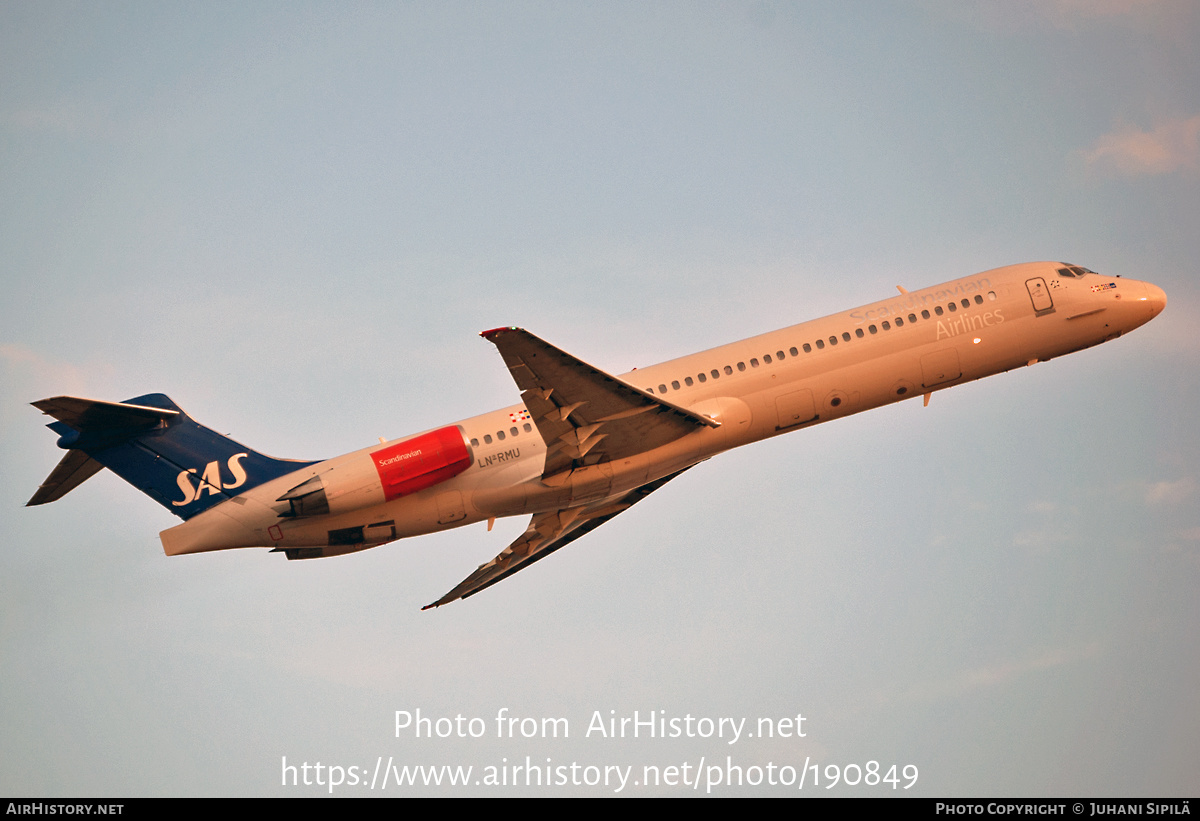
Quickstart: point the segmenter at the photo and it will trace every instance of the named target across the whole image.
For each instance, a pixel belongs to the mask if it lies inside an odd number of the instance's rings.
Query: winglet
[[[487,340],[492,341],[495,336],[507,331],[511,331],[522,330],[514,326],[506,326],[483,331],[479,335]]]

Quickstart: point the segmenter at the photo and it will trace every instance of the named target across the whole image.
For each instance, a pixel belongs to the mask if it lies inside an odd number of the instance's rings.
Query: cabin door
[[[1054,307],[1052,299],[1045,281],[1041,276],[1026,280],[1026,286],[1035,311],[1035,315],[1040,316],[1054,312]]]

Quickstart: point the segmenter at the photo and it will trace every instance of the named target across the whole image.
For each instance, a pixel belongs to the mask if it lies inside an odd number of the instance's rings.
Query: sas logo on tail
[[[200,476],[198,484],[193,485],[191,477],[199,472],[194,468],[181,471],[177,476],[177,483],[183,495],[183,500],[171,502],[173,506],[184,506],[197,500],[206,492],[212,495],[218,495],[221,491],[236,488],[244,484],[247,479],[247,475],[239,460],[246,458],[248,453],[237,453],[228,458],[227,465],[234,481],[223,484],[220,474],[219,461],[209,462]]]

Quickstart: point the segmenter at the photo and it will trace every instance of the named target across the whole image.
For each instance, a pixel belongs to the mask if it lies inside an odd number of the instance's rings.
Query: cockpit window
[[[1058,268],[1057,273],[1061,276],[1070,278],[1081,277],[1087,274],[1094,274],[1097,273],[1081,266],[1068,265],[1063,263],[1064,267]]]

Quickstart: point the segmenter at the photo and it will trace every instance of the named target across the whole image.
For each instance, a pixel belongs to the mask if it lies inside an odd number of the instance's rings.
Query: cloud
[[[7,398],[19,397],[24,401],[30,401],[43,396],[73,392],[86,394],[87,386],[93,382],[89,377],[90,371],[77,366],[52,359],[23,345],[8,343],[0,343],[0,388]],[[94,366],[89,370],[100,370],[105,376],[110,369],[102,366]],[[5,410],[0,416],[5,416],[11,406],[3,405]]]
[[[897,704],[930,703],[963,697],[983,689],[1009,685],[1041,671],[1072,665],[1099,658],[1105,654],[1104,648],[1097,640],[1085,644],[1053,648],[1034,652],[1021,658],[1012,658],[973,668],[948,671],[946,675],[913,682],[906,687],[879,690],[859,700],[856,711],[889,709]]]
[[[966,670],[932,688],[932,692],[942,695],[958,696],[983,688],[1006,684],[1030,673],[1076,663],[1099,657],[1103,652],[1101,645],[1096,641],[1085,645],[1051,649],[1038,654]]]
[[[1012,545],[1017,548],[1021,548],[1034,551],[1047,552],[1057,545],[1068,544],[1075,540],[1078,536],[1052,528],[1023,530],[1012,537]]]
[[[74,366],[52,360],[24,345],[6,343],[0,345],[0,367],[6,375],[5,383],[20,376],[27,376],[33,374],[52,374],[55,378],[64,379],[76,384],[82,381],[79,370]]]
[[[45,102],[41,104],[8,111],[0,115],[0,120],[20,131],[42,134],[62,134],[82,136],[96,136],[110,133],[112,129],[112,118],[104,107],[93,101],[69,101]]]
[[[1126,18],[1156,19],[1171,15],[1174,4],[1163,0],[1002,0],[962,0],[951,4],[928,4],[936,13],[952,15],[969,21],[975,25],[1004,32],[1043,28],[1048,25],[1056,29],[1073,30],[1094,20]]]
[[[1052,2],[1040,4],[1045,14],[1053,19],[1064,20],[1071,18],[1102,17],[1135,14],[1154,6],[1158,0],[1052,0]]]
[[[79,130],[80,119],[77,113],[64,107],[56,108],[30,109],[19,110],[9,115],[9,121],[24,130],[43,132],[47,131],[72,132]]]
[[[1196,481],[1189,475],[1173,482],[1169,481],[1162,481],[1151,484],[1146,488],[1145,497],[1146,503],[1153,506],[1173,506],[1188,501],[1195,493],[1197,489]]]
[[[1102,136],[1088,149],[1083,152],[1085,162],[1088,167],[1103,175],[1128,177],[1163,174],[1178,171],[1200,171],[1200,114],[1187,119],[1173,119],[1161,121],[1150,131],[1142,131],[1131,125],[1126,125],[1111,133]]]

